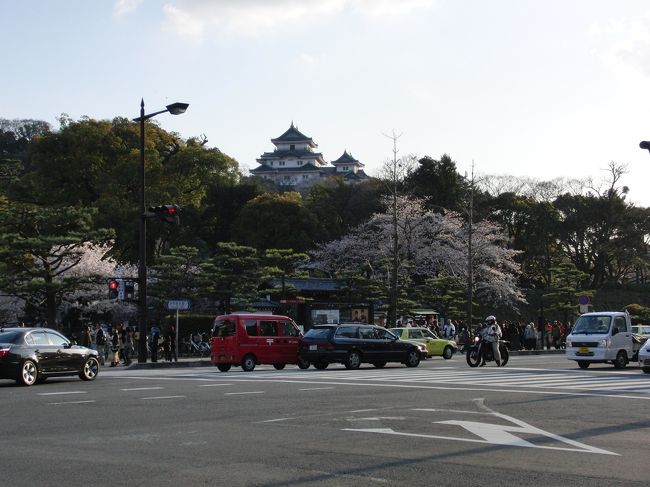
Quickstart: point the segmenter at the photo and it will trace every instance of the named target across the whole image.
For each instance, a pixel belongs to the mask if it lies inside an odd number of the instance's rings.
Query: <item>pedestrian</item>
[[[151,350],[151,362],[157,362],[158,356],[158,345],[160,333],[160,328],[154,325],[151,330],[150,348]]]
[[[131,358],[134,352],[134,345],[132,328],[129,326],[124,327],[124,332],[122,336],[123,344],[123,349],[124,353],[123,360],[126,366],[131,364]]]
[[[106,334],[100,324],[96,323],[95,326],[95,346],[99,354],[100,363],[103,367],[108,356],[108,351],[107,338]]]
[[[171,357],[170,344],[169,335],[170,334],[166,333],[163,338],[163,343],[162,341],[164,359],[169,362],[171,362]]]
[[[526,325],[524,332],[525,349],[529,350],[534,350],[536,347],[536,332],[534,323],[530,321],[530,323]]]
[[[114,326],[112,331],[111,342],[111,346],[112,358],[110,367],[115,367],[119,365],[120,357],[119,353],[120,347],[120,339],[118,331],[117,326]]]
[[[448,339],[453,340],[455,336],[456,330],[454,323],[452,320],[448,319],[443,326],[442,334],[443,338],[447,338]]]
[[[87,324],[82,326],[80,341],[80,345],[86,347],[86,348],[90,348],[92,343],[92,338],[90,330],[90,328]]]
[[[176,335],[175,326],[171,325],[169,329],[167,338],[169,342],[169,361],[173,361],[178,362],[176,346]]]

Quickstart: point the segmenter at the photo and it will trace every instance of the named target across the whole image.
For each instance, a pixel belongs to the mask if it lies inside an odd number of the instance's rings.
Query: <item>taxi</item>
[[[427,357],[437,356],[441,356],[445,359],[450,359],[458,350],[458,344],[453,340],[438,337],[437,335],[427,328],[415,327],[406,327],[404,328],[391,328],[390,331],[395,334],[401,339],[423,343],[427,349]]]

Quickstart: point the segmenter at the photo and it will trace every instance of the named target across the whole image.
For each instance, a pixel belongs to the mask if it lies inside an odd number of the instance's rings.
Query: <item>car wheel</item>
[[[244,357],[241,364],[242,369],[247,372],[253,371],[256,365],[256,361],[254,356],[249,354]]]
[[[641,369],[643,370],[643,372],[647,374],[650,374],[650,368],[646,367],[645,367]]]
[[[38,372],[36,364],[30,360],[26,360],[22,365],[20,369],[18,378],[16,379],[19,385],[30,386],[34,384],[38,379]]]
[[[454,352],[451,346],[446,346],[443,351],[442,357],[447,360],[452,358]]]
[[[481,362],[481,357],[479,351],[476,347],[471,347],[467,350],[466,357],[466,361],[469,366],[474,368],[479,366]]]
[[[329,364],[327,363],[329,362],[316,362],[313,364],[316,369],[323,370],[327,368]]]
[[[273,367],[277,370],[281,370],[285,368],[285,364],[273,364]]]
[[[310,362],[301,358],[299,358],[297,364],[300,369],[304,370],[309,368],[310,364]]]
[[[586,361],[577,361],[578,365],[581,369],[586,369],[589,367],[590,363]]]
[[[380,362],[373,362],[372,365],[377,368],[383,368],[386,364],[388,362],[382,361]]]
[[[416,367],[419,365],[420,361],[420,355],[417,349],[412,349],[408,351],[407,358],[404,364],[408,367]]]
[[[619,351],[614,362],[614,365],[616,369],[622,369],[626,367],[627,363],[627,356],[625,352],[623,351]]]
[[[357,369],[360,367],[361,361],[361,355],[356,351],[350,351],[344,362],[345,367],[348,369]]]
[[[217,367],[219,371],[224,372],[228,372],[231,368],[231,364],[217,364]]]
[[[99,371],[99,361],[94,356],[88,358],[85,360],[79,373],[80,378],[85,381],[91,381],[95,379]]]

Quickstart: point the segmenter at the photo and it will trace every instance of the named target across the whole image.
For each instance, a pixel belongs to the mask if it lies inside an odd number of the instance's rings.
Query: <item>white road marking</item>
[[[41,393],[37,393],[37,395],[45,396],[58,395],[77,394],[87,394],[87,391],[68,391],[64,392],[55,392]]]
[[[277,419],[266,420],[258,423],[269,423],[276,422],[287,421],[292,419],[294,418],[279,418]]]
[[[247,392],[236,392],[224,393],[224,395],[239,395],[258,394],[263,394],[266,392],[264,391],[249,391]]]
[[[232,384],[222,383],[217,383],[215,384],[202,384],[198,386],[201,387],[208,387],[225,386],[232,386]]]
[[[314,387],[312,388],[307,388],[299,389],[299,391],[305,391],[322,390],[331,390],[335,388],[333,387]]]
[[[135,391],[152,390],[156,390],[163,389],[163,387],[141,387],[139,388],[124,388],[119,390],[124,391]]]
[[[481,439],[474,438],[443,436],[417,433],[399,432],[389,428],[344,428],[343,431],[361,432],[411,437],[490,444],[505,446],[543,449],[620,456],[617,453],[591,446],[542,430],[514,417],[499,413],[485,406],[483,399],[475,399],[479,407],[485,411],[481,414],[487,414],[505,420],[512,424],[496,424],[472,421],[451,420],[431,422],[434,424],[455,425],[463,428]],[[563,447],[557,446],[538,445],[517,436],[512,433],[541,435],[567,445]],[[477,413],[473,411],[444,410],[433,410],[437,411],[451,411],[459,413]],[[368,420],[381,418],[357,418],[357,420]]]
[[[50,405],[54,405],[73,404],[94,403],[97,402],[94,400],[87,400],[83,401],[75,401],[61,402],[47,403]]]
[[[164,399],[183,398],[187,396],[180,395],[176,395],[174,396],[163,396],[151,397],[147,397],[139,398],[142,400],[155,400]]]

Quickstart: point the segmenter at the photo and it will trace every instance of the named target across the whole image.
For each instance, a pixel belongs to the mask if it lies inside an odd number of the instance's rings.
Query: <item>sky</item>
[[[243,169],[256,168],[256,157],[275,148],[269,139],[280,136],[292,124],[315,140],[326,161],[335,160],[346,150],[365,165],[366,172],[376,176],[382,163],[392,157],[392,134],[398,135],[399,155],[451,156],[462,175],[474,166],[476,174],[509,175],[549,180],[559,177],[605,179],[609,162],[626,165],[628,172],[620,182],[630,187],[629,201],[650,208],[650,152],[639,149],[640,140],[650,140],[650,3],[643,0],[85,0],[0,0],[0,37],[3,69],[0,99],[0,119],[42,119],[58,129],[58,117],[105,119],[138,117],[141,98],[148,114],[178,100],[191,104],[183,116],[159,115],[155,119],[165,130],[177,132],[184,138],[205,135],[210,147],[216,147],[237,160]]]

